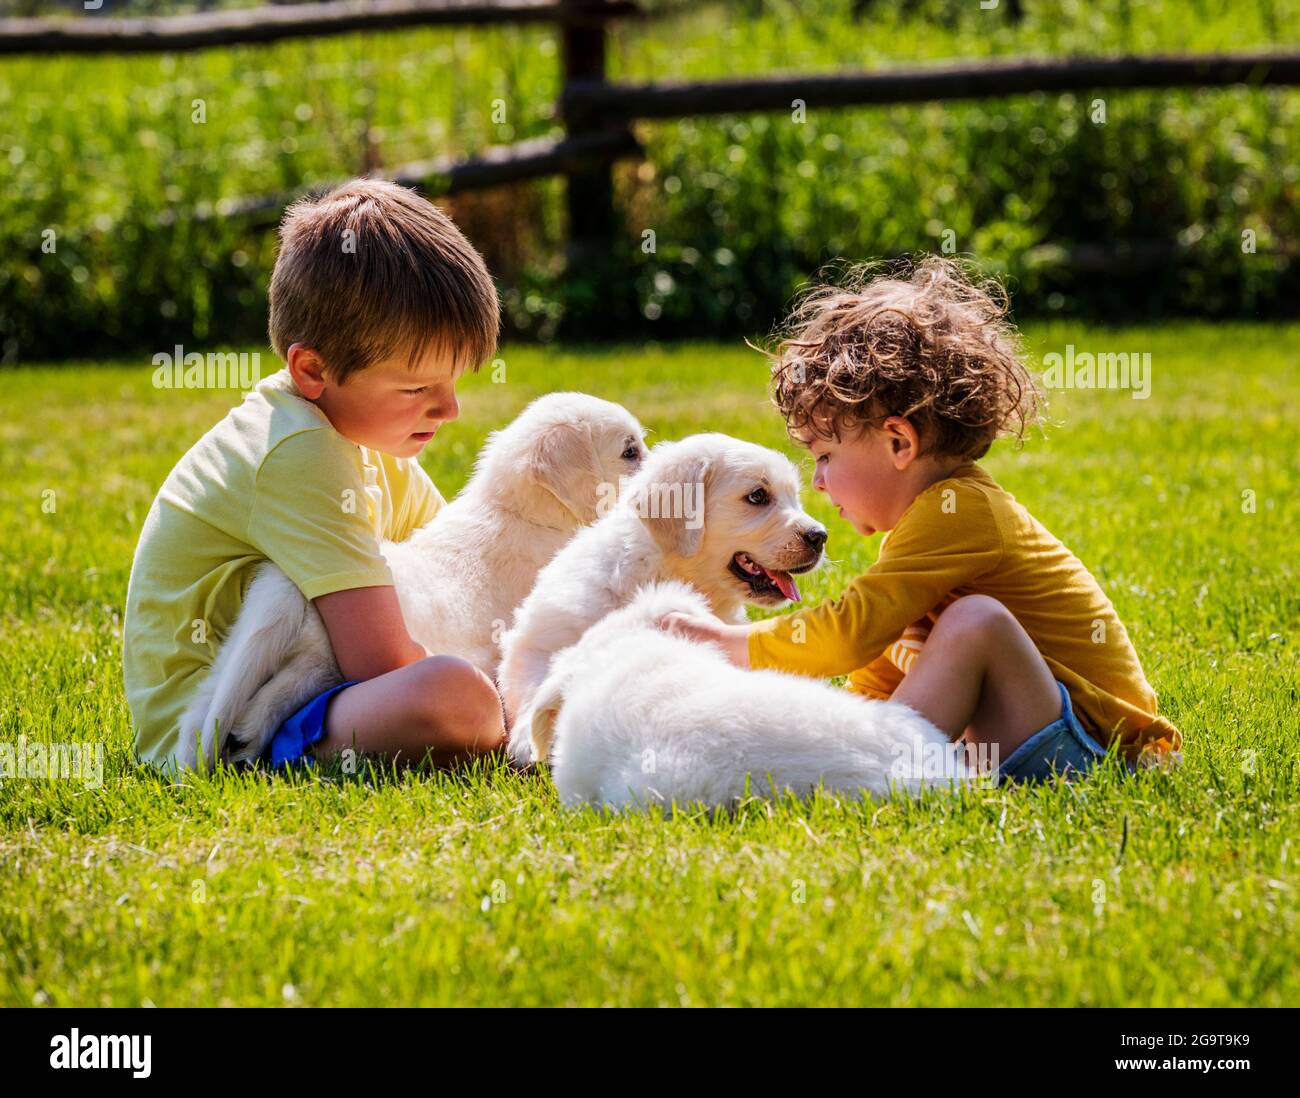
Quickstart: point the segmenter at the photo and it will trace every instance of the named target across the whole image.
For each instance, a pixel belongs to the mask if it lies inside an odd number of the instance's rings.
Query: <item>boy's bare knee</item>
[[[958,637],[963,640],[985,638],[998,635],[1007,629],[1017,625],[1016,620],[1001,602],[991,597],[983,595],[969,595],[958,598],[942,612],[935,627],[935,632],[942,630],[949,638]]]
[[[498,747],[504,738],[502,708],[498,693],[490,678],[469,662],[453,656],[432,656],[419,662],[421,680],[419,706],[424,719],[436,730],[440,743],[449,750],[488,751]]]

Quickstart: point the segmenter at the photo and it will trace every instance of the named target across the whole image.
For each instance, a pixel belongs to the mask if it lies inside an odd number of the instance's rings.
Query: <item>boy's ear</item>
[[[903,471],[919,456],[920,448],[919,435],[915,427],[907,417],[899,416],[889,416],[881,426],[889,440],[891,456],[897,470]]]
[[[303,343],[298,342],[290,345],[286,355],[286,365],[297,388],[308,400],[316,400],[322,395],[326,384],[325,364],[317,352]]]

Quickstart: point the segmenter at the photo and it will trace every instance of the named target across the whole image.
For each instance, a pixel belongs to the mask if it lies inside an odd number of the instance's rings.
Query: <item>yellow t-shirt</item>
[[[1085,566],[979,466],[969,462],[918,494],[881,545],[878,561],[851,584],[839,599],[761,622],[749,636],[748,651],[753,668],[775,668],[819,676],[848,675],[850,690],[876,697],[889,697],[910,667],[939,613],[960,595],[983,594],[999,600],[1029,634],[1054,676],[1064,684],[1080,722],[1104,747],[1117,740],[1125,757],[1134,758],[1145,748],[1171,752],[1181,746],[1180,732],[1157,712],[1157,700],[1115,609]]]
[[[433,517],[445,501],[419,463],[356,445],[338,433],[323,412],[299,393],[286,369],[263,380],[183,456],[165,480],[145,520],[129,579],[123,635],[125,689],[134,724],[136,754],[144,761],[164,767],[173,761],[179,740],[179,720],[235,620],[256,567],[268,559],[281,568],[308,599],[357,587],[391,585],[394,580],[378,546],[381,539],[402,540]]]

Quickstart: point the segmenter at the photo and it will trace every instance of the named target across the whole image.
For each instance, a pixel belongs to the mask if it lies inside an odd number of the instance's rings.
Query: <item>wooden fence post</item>
[[[567,256],[570,266],[589,257],[595,258],[610,254],[616,230],[613,190],[612,161],[593,160],[570,171],[566,176]],[[561,27],[562,39],[563,78],[565,88],[575,81],[606,82],[606,31],[602,0],[563,0],[563,6],[579,17],[565,19]],[[603,129],[603,120],[591,111],[563,115],[568,137],[578,137]]]

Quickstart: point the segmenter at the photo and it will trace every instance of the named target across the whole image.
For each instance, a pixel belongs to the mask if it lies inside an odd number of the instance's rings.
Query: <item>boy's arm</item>
[[[750,666],[748,651],[748,637],[756,623],[734,624],[725,622],[713,616],[700,616],[679,612],[673,612],[664,616],[659,623],[660,627],[674,635],[682,636],[695,641],[714,644],[721,648],[728,659],[738,667],[746,668]]]
[[[327,430],[309,430],[287,438],[265,457],[256,479],[248,523],[248,541],[283,571],[319,610],[340,670],[347,679],[366,680],[424,658],[427,652],[408,635],[388,567],[369,517],[370,503],[358,449]]]
[[[429,655],[428,651],[408,635],[395,590],[392,586],[372,586],[339,591],[321,596],[313,600],[324,624],[339,668],[346,680],[363,681],[413,663]]]
[[[815,607],[752,624],[746,637],[748,665],[755,668],[773,668],[824,677],[848,674],[876,659],[906,628],[936,607],[948,594],[995,568],[1003,558],[1003,540],[997,521],[985,494],[974,486],[957,485],[950,496],[946,492],[928,492],[919,496],[884,542],[878,562],[851,583],[842,596]]]

